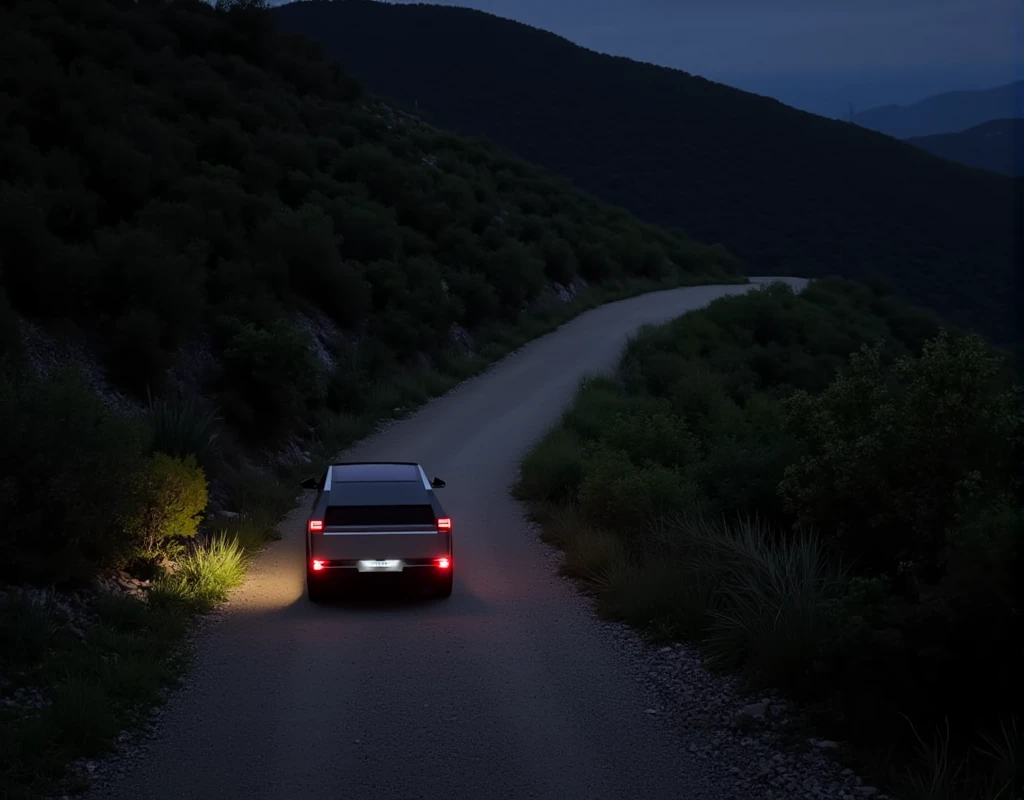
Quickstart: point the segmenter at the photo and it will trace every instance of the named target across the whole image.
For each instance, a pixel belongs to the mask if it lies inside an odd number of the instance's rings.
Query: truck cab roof
[[[421,482],[423,478],[423,471],[419,464],[415,463],[395,462],[351,462],[331,465],[329,469],[333,483],[364,482]]]

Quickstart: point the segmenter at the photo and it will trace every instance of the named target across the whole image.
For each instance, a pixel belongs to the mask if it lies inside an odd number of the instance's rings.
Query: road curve
[[[417,460],[449,484],[440,495],[455,523],[455,590],[450,599],[312,606],[304,596],[302,521],[309,498],[282,524],[283,539],[263,553],[219,619],[203,630],[187,686],[172,698],[145,756],[122,763],[88,792],[96,800],[193,800],[229,798],[299,800],[556,798],[560,800],[620,798],[717,800],[731,797],[728,764],[712,766],[689,755],[684,735],[645,713],[641,690],[598,622],[565,581],[555,577],[518,504],[508,496],[522,454],[559,418],[584,374],[612,368],[629,334],[645,323],[662,322],[725,295],[748,291],[749,286],[705,286],[655,293],[599,307],[521,349],[488,372],[346,452],[345,459]],[[806,281],[783,279],[799,288]]]

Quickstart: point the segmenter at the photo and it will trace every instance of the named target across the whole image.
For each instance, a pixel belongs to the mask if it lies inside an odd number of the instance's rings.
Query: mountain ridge
[[[989,121],[959,132],[912,138],[905,140],[940,157],[969,166],[1005,175],[1024,177],[1024,119],[1002,119]]]
[[[1024,117],[1024,79],[991,88],[976,90],[958,90],[932,95],[916,102],[902,105],[890,104],[865,110],[853,115],[853,123],[901,139],[961,132],[989,121]]]
[[[940,312],[952,322],[976,328],[1002,342],[1018,339],[1018,314],[1008,299],[1014,280],[1014,181],[951,163],[891,137],[789,107],[776,100],[729,87],[677,70],[586,50],[552,33],[476,10],[424,4],[389,4],[356,0],[329,3],[305,1],[278,6],[272,12],[281,30],[312,37],[375,92],[437,124],[465,135],[487,138],[521,157],[569,178],[575,185],[656,225],[684,228],[700,241],[720,242],[743,261],[748,272],[857,278],[880,275],[906,298]]]

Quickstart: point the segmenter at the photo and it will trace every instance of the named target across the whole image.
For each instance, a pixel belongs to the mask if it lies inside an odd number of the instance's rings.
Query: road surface
[[[283,538],[263,554],[218,621],[203,632],[187,687],[171,700],[147,756],[123,764],[90,792],[91,797],[125,800],[192,800],[229,798],[299,800],[556,798],[560,800],[621,798],[717,800],[730,797],[727,765],[711,766],[690,756],[684,736],[646,713],[639,689],[602,627],[566,581],[557,578],[509,491],[524,451],[559,418],[584,374],[613,368],[628,336],[644,323],[664,321],[724,295],[748,291],[747,286],[685,288],[638,297],[595,309],[517,352],[491,370],[344,454],[344,459],[418,461],[448,484],[440,495],[455,524],[455,589],[451,598],[314,606],[305,599],[303,526],[308,497],[282,526]]]

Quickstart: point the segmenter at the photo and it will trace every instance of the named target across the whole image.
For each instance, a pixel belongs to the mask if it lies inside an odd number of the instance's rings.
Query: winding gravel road
[[[172,697],[147,751],[118,765],[92,788],[89,797],[134,800],[225,798],[308,800],[443,798],[673,799],[716,800],[732,797],[727,763],[711,765],[690,755],[693,736],[646,712],[639,684],[589,609],[554,572],[509,491],[524,451],[559,418],[583,375],[612,368],[628,336],[644,323],[662,322],[724,295],[748,291],[748,286],[707,286],[656,293],[596,308],[510,356],[496,367],[343,454],[346,459],[417,460],[448,483],[441,496],[454,521],[456,579],[452,598],[314,606],[305,599],[302,528],[308,497],[282,526],[283,540],[268,548],[218,619],[201,631],[195,664],[184,689]],[[802,289],[803,279],[780,279]]]

